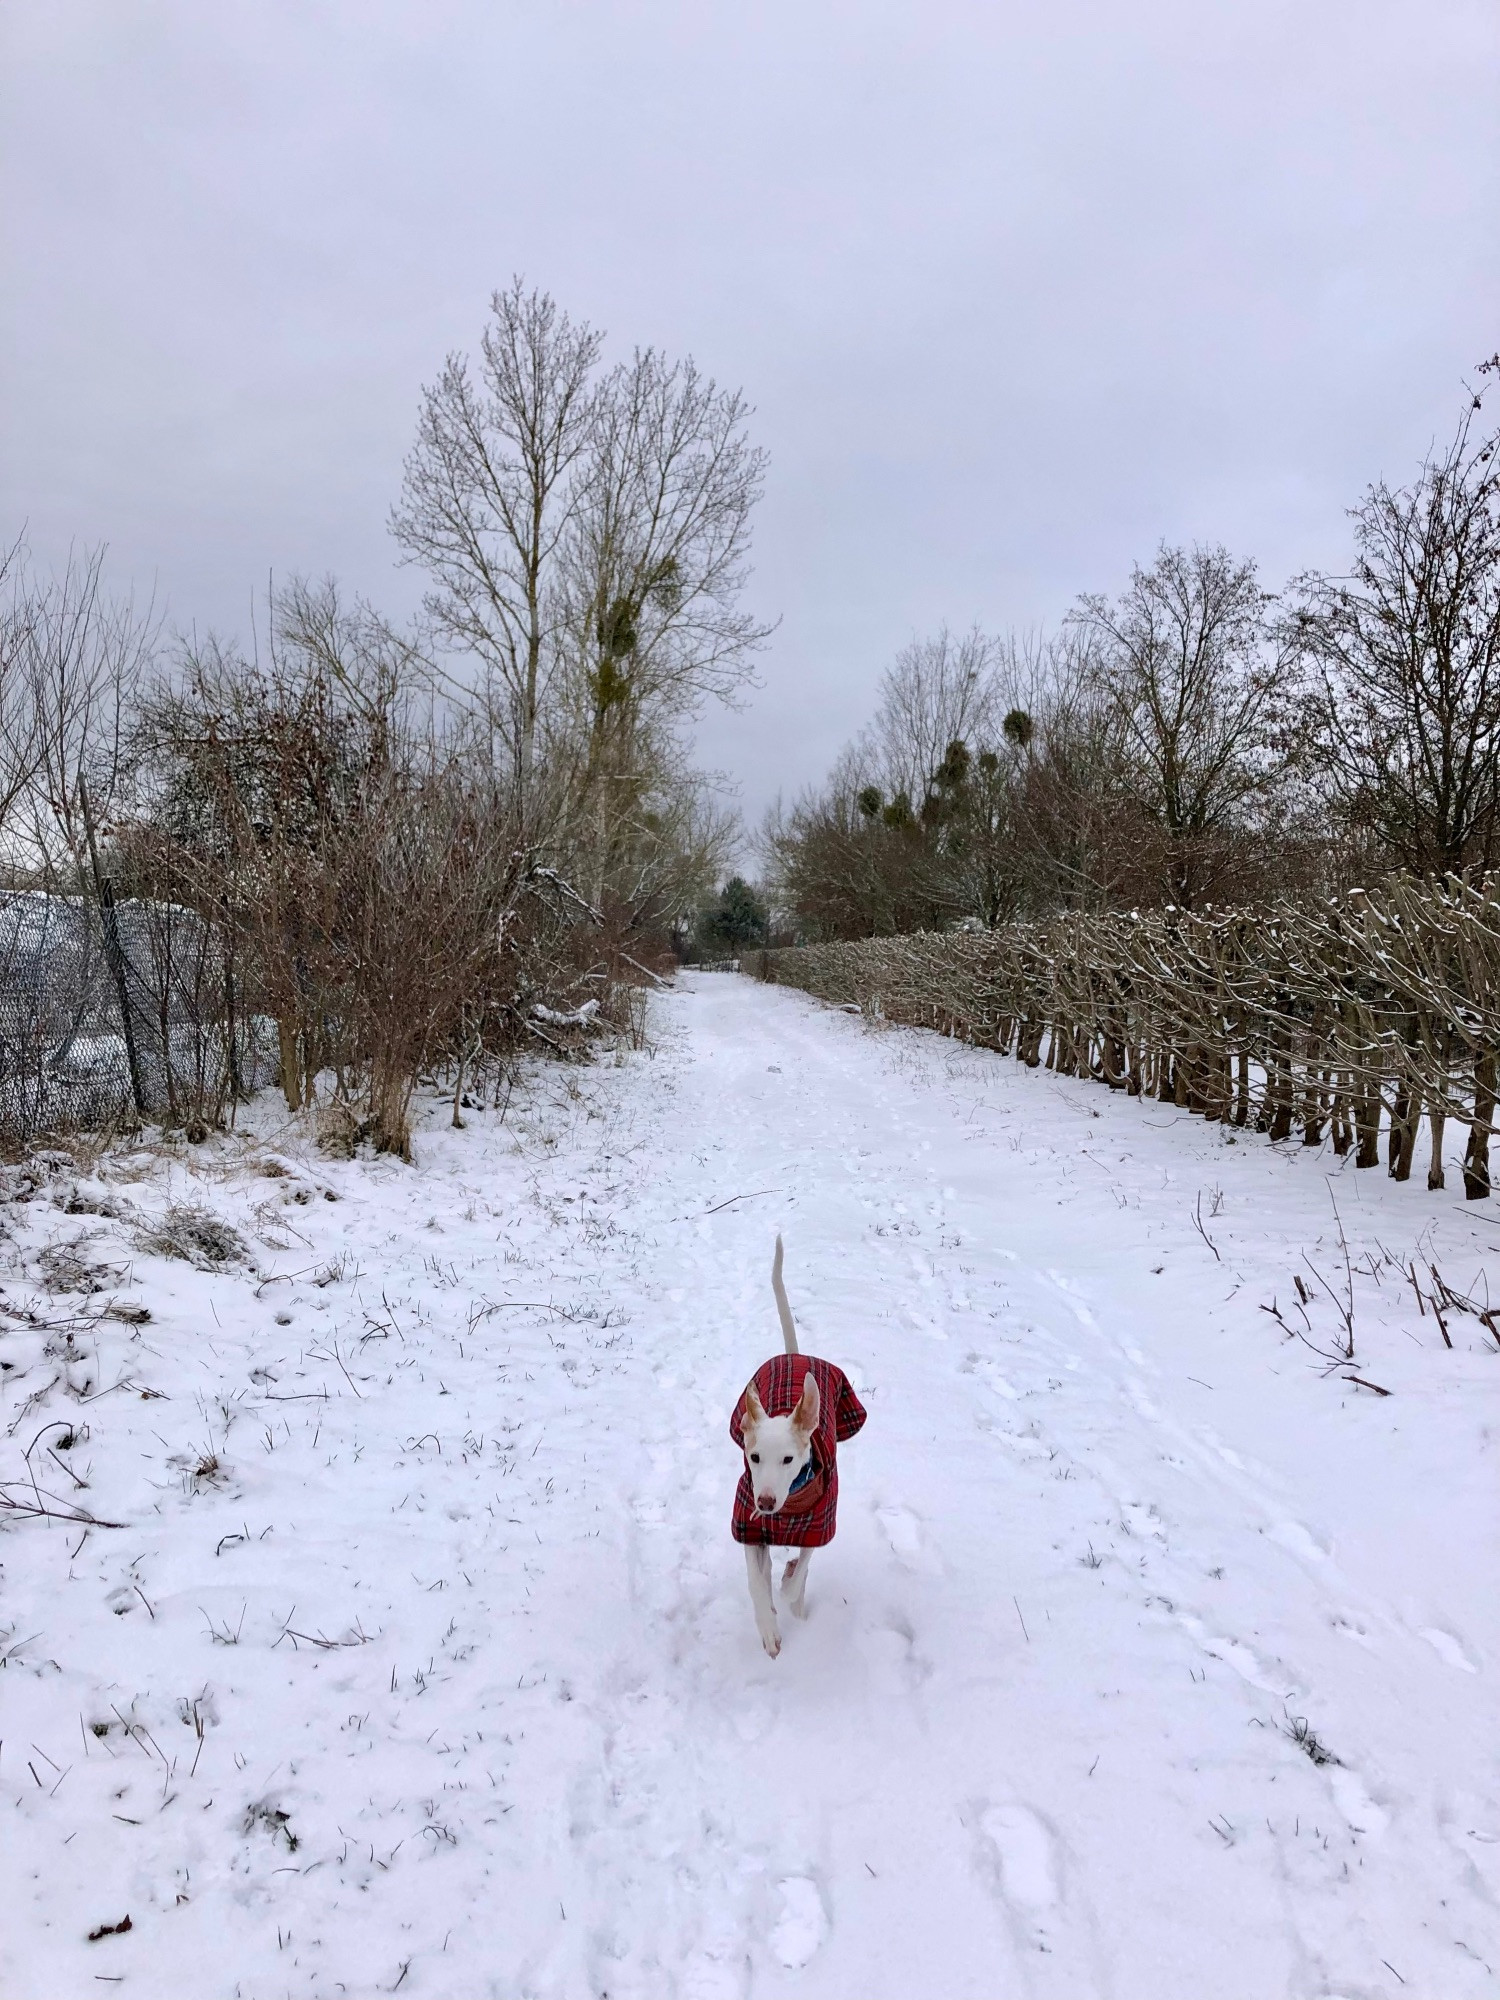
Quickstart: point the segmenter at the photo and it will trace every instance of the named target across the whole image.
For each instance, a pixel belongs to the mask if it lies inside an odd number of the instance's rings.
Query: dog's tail
[[[776,1239],[772,1271],[772,1283],[787,1353],[796,1356],[799,1352],[795,1325],[782,1278],[783,1246],[779,1232]]]

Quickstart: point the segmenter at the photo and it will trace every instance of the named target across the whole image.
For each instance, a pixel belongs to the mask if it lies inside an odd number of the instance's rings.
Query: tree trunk
[[[1335,1155],[1340,1158],[1346,1157],[1352,1143],[1352,1125],[1349,1107],[1350,1098],[1348,1072],[1341,1070],[1335,1072],[1335,1078],[1331,1114],[1331,1139]]]
[[[1248,1050],[1241,1048],[1236,1059],[1236,1077],[1235,1100],[1232,1121],[1236,1127],[1244,1128],[1249,1121],[1250,1105],[1250,1059]]]
[[[1465,1197],[1469,1200],[1488,1198],[1490,1193],[1489,1126],[1493,1120],[1496,1104],[1497,1058],[1493,1053],[1486,1053],[1476,1058],[1473,1119],[1464,1164]]]
[[[280,1015],[277,1022],[279,1064],[281,1083],[289,1109],[294,1112],[300,1109],[302,1104],[301,1085],[301,1065],[298,1046],[298,1035],[296,1021]]]
[[[1390,1177],[1398,1181],[1406,1181],[1410,1175],[1417,1124],[1420,1116],[1420,1097],[1412,1088],[1405,1076],[1398,1080],[1388,1139],[1388,1166]]]
[[[1427,1184],[1430,1191],[1441,1190],[1446,1186],[1442,1158],[1442,1150],[1446,1118],[1446,1112],[1442,1099],[1429,1102],[1428,1113],[1431,1142],[1431,1148]]]
[[[1290,1029],[1284,1025],[1278,1025],[1273,1032],[1272,1043],[1268,1053],[1268,1087],[1269,1137],[1274,1143],[1289,1138],[1292,1128],[1293,1104],[1291,1065]]]
[[[1380,1080],[1367,1075],[1360,1078],[1355,1114],[1357,1137],[1356,1169],[1375,1168],[1379,1163],[1379,1135],[1382,1100]]]
[[[138,1116],[144,1116],[147,1109],[137,1055],[127,961],[120,938],[112,885],[102,872],[96,848],[93,822],[85,781],[79,777],[79,799],[89,853],[92,875],[99,904],[105,953],[116,988],[133,1105]]]
[[[1175,1052],[1165,1044],[1157,1052],[1156,1094],[1157,1100],[1164,1103],[1173,1101],[1174,1093],[1173,1071],[1175,1066]]]

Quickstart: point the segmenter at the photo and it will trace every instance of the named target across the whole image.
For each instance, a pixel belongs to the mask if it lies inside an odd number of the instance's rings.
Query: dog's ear
[[[800,1436],[809,1437],[817,1430],[820,1414],[820,1393],[814,1377],[810,1371],[805,1377],[799,1400],[792,1413],[792,1427]]]
[[[766,1420],[766,1414],[753,1381],[745,1389],[741,1419],[741,1428],[743,1432],[759,1425]]]

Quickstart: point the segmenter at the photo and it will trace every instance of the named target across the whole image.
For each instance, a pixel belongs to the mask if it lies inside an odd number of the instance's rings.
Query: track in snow
[[[239,1473],[235,1493],[173,1502],[134,1570],[157,1613],[49,1633],[65,1683],[25,1682],[28,1734],[110,1684],[145,1717],[211,1679],[214,1711],[190,1836],[161,1808],[120,1836],[96,1784],[73,1877],[60,1812],[21,1795],[34,1921],[16,1999],[94,1990],[98,1972],[150,1993],[164,1969],[191,1963],[203,1995],[368,1992],[703,2000],[1198,1996],[1475,1996],[1493,1990],[1500,1872],[1494,1610],[1478,1508],[1493,1466],[1495,1371],[1391,1339],[1388,1403],[1321,1380],[1258,1311],[1326,1221],[1321,1178],[1253,1143],[1227,1153],[1203,1126],[911,1033],[881,1034],[790,994],[702,974],[656,1005],[659,1052],[538,1111],[519,1156],[494,1129],[424,1138],[422,1171],[342,1169],[338,1230],[359,1260],[358,1305],[297,1294],[288,1329],[214,1291],[224,1335],[202,1380],[270,1371],[282,1394],[328,1389],[315,1440],[296,1424]],[[778,1341],[767,1265],[780,1226],[803,1344],[849,1370],[871,1418],[842,1454],[840,1534],[812,1563],[808,1624],[786,1619],[780,1660],[762,1655],[727,1517],[737,1467],[726,1424],[742,1382]],[[275,1642],[289,1600],[330,1637],[360,1619],[372,1642],[329,1651]],[[74,1589],[126,1590],[125,1549],[92,1540]],[[1222,1182],[1221,1264],[1191,1227],[1194,1191]],[[84,1915],[136,1912],[133,1936],[78,1948]],[[213,1649],[193,1613],[224,1621],[251,1607],[240,1649]],[[249,1816],[262,1804],[300,1830],[295,1855]],[[1389,1204],[1361,1215],[1350,1175],[1351,1232],[1400,1226]],[[541,1300],[559,1311],[468,1316],[499,1299]],[[352,1331],[389,1311],[393,1331],[354,1351]],[[213,1538],[243,1518],[249,1542],[210,1559]]]

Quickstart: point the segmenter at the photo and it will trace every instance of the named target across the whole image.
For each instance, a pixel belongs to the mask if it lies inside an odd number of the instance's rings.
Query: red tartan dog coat
[[[802,1547],[825,1546],[835,1534],[838,1487],[836,1448],[863,1428],[867,1413],[842,1370],[820,1358],[798,1355],[779,1355],[763,1364],[751,1380],[767,1416],[786,1416],[796,1407],[808,1372],[814,1376],[820,1396],[819,1424],[811,1440],[810,1468],[776,1514],[762,1515],[756,1511],[749,1467],[744,1467],[734,1498],[732,1534],[741,1543]],[[744,1397],[740,1398],[728,1426],[735,1444],[743,1450]]]

